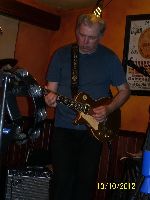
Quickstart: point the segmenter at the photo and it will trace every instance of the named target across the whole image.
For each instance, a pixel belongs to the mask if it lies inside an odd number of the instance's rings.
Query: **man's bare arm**
[[[126,102],[130,95],[130,91],[129,86],[126,82],[125,84],[123,84],[117,87],[118,91],[117,95],[115,96],[113,100],[108,106],[108,112],[112,113],[110,112],[112,112],[121,106]]]
[[[96,120],[100,122],[105,121],[105,119],[106,119],[108,115],[121,106],[126,102],[129,97],[130,93],[129,85],[126,83],[124,84],[123,84],[117,87],[118,91],[117,95],[115,96],[113,100],[109,105],[101,106],[98,107],[93,109],[94,114],[92,115]]]

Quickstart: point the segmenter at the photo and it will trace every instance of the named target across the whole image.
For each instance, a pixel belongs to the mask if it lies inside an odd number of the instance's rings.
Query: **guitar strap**
[[[79,76],[79,48],[77,43],[73,43],[75,44],[72,44],[71,53],[71,89],[72,97],[74,98],[75,96],[75,94],[76,96],[78,92]],[[109,90],[110,97],[114,97],[113,96],[111,92],[111,90]]]
[[[72,43],[71,54],[71,91],[73,99],[77,94],[78,92],[79,76],[79,48],[77,44],[75,42],[73,45]]]

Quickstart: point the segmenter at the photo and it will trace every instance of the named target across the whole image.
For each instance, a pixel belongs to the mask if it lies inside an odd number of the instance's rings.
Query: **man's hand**
[[[106,120],[108,115],[120,107],[126,102],[129,97],[130,94],[129,85],[126,83],[123,84],[117,87],[118,91],[117,95],[113,98],[113,101],[109,104],[104,106],[100,106],[96,108],[94,108],[91,115],[99,122],[102,122]]]
[[[46,85],[48,86],[45,86],[45,89],[47,89],[51,91],[52,91],[54,92],[49,92],[45,97],[45,101],[48,106],[52,107],[56,107],[57,103],[56,101],[57,99],[57,94],[55,93],[57,90],[58,83],[56,82],[50,82]]]
[[[102,122],[106,120],[108,115],[109,115],[110,111],[109,112],[108,106],[101,106],[94,108],[92,111],[92,115],[98,122]]]
[[[56,104],[57,95],[55,93],[51,92],[45,96],[45,100],[46,104],[50,107],[56,107],[57,103]]]

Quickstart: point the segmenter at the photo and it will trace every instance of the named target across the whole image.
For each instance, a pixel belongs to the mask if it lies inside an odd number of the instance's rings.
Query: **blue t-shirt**
[[[116,55],[109,49],[99,44],[96,51],[91,54],[83,54],[79,53],[79,86],[78,84],[79,91],[85,92],[89,95],[95,100],[100,98],[109,96],[110,92],[109,91],[110,85],[114,86],[118,86],[126,82],[125,74],[122,66],[120,61]],[[58,93],[67,97],[71,97],[71,45],[68,45],[59,49],[54,55],[49,67],[47,78],[48,82],[58,82]],[[76,113],[69,108],[65,105],[58,103],[56,109],[55,122],[55,126],[58,127],[83,130],[87,127],[84,125],[73,125],[73,120],[75,119]]]

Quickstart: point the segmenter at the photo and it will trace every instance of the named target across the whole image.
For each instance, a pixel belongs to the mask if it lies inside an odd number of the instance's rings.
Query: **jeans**
[[[52,162],[54,170],[54,200],[92,200],[94,193],[96,189],[96,183],[99,164],[101,151],[102,149],[102,144],[98,141],[86,130],[76,130],[61,128],[55,128],[52,140]]]

